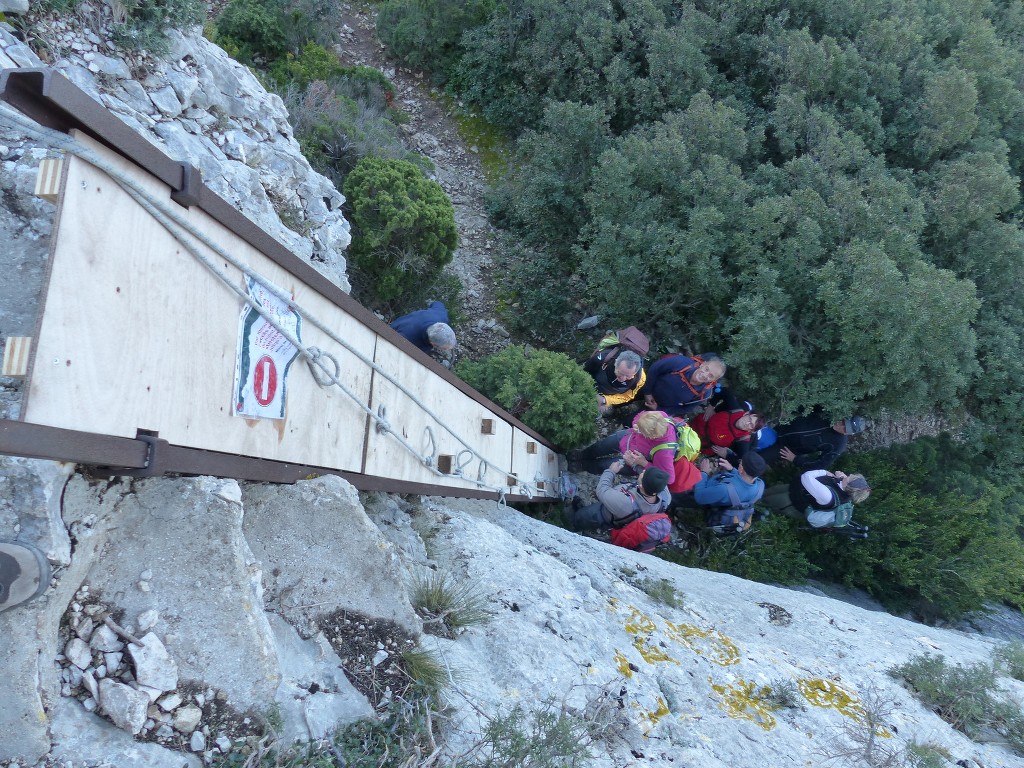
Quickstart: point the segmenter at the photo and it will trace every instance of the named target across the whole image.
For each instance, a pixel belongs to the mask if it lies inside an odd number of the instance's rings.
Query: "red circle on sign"
[[[256,364],[254,374],[253,387],[256,400],[262,406],[267,406],[275,397],[277,385],[277,373],[275,363],[270,356],[264,355]]]

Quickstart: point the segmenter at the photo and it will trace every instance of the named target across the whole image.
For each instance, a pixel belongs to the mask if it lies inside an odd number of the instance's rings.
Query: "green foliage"
[[[768,583],[794,584],[803,582],[813,569],[800,548],[800,540],[793,531],[792,521],[773,516],[755,523],[747,532],[734,536],[716,537],[712,531],[703,531],[695,536],[686,550],[663,549],[655,550],[654,555],[681,565],[728,573],[748,579]],[[684,521],[689,529],[700,529],[702,513],[694,512]]]
[[[356,721],[336,733],[333,738],[333,749],[324,748],[324,754],[333,754],[340,759],[330,765],[342,764],[351,768],[390,768],[405,765],[412,756],[432,754],[436,740],[433,721],[436,705],[431,698],[413,698],[406,700],[395,697],[391,702],[386,712],[376,718]]]
[[[1024,486],[1015,474],[994,475],[985,459],[966,445],[943,439],[920,439],[912,445],[857,455],[846,460],[846,465],[869,478],[873,489],[871,497],[856,509],[855,520],[871,527],[870,539],[855,544],[836,537],[810,533],[804,547],[807,555],[826,577],[867,590],[894,612],[911,610],[926,620],[957,618],[968,612],[982,609],[986,603],[1005,601],[1018,605],[1024,604],[1024,544],[1018,531],[1024,507]]]
[[[432,570],[430,574],[414,583],[411,601],[418,615],[423,619],[425,631],[445,637],[454,637],[466,628],[486,623],[493,618],[493,613],[488,607],[486,597],[472,585],[456,583],[448,574]]]
[[[197,0],[122,0],[123,19],[115,21],[112,30],[112,37],[119,46],[136,50],[143,50],[157,54],[165,53],[170,47],[165,33],[169,29],[183,29],[201,24],[205,15],[205,5]]]
[[[924,654],[892,669],[890,674],[907,682],[921,702],[931,708],[944,720],[970,738],[977,739],[986,729],[993,728],[1008,734],[1009,742],[1019,754],[1024,754],[1024,715],[1019,707],[996,696],[998,689],[995,666],[982,663],[964,666],[947,664],[943,656]]]
[[[258,58],[267,61],[272,61],[282,56],[287,49],[287,45],[282,16],[276,3],[267,4],[261,0],[231,0],[217,19],[216,23],[218,44],[226,48],[230,47],[233,53],[243,60],[250,61]]]
[[[512,0],[461,36],[461,56],[449,87],[517,141],[509,174],[489,198],[497,220],[521,246],[509,258],[511,318],[521,331],[549,340],[567,338],[581,315],[600,314],[612,325],[641,322],[661,349],[718,349],[731,361],[730,383],[779,419],[819,404],[832,411],[911,413],[965,404],[993,430],[993,442],[1016,443],[1007,430],[1024,402],[1024,295],[1019,291],[1024,233],[1020,188],[1024,161],[1024,59],[1019,8],[1014,4],[954,4],[912,0],[881,11],[874,3],[837,5],[816,0],[783,6],[735,0],[707,3]],[[999,460],[1024,460],[1013,446]]]
[[[594,739],[590,724],[584,717],[549,700],[532,713],[518,704],[508,712],[491,718],[484,729],[479,750],[481,755],[472,764],[478,768],[518,768],[525,765],[534,768],[573,768],[587,765],[592,756],[589,748]]]
[[[495,8],[495,0],[386,0],[379,7],[376,21],[378,37],[401,62],[409,67],[433,72],[438,81],[443,81],[461,54],[460,39],[465,31],[481,25]]]
[[[947,768],[951,760],[951,754],[944,748],[931,744],[923,744],[914,742],[907,745],[906,752],[908,765],[912,768]]]
[[[341,76],[345,69],[337,55],[316,43],[311,41],[306,43],[298,56],[289,52],[273,63],[269,71],[271,78],[280,86],[293,85],[300,89],[306,89],[314,81],[331,81]]]
[[[674,586],[668,579],[661,579],[643,578],[636,586],[650,597],[657,602],[672,608],[680,608],[684,606],[684,596]]]
[[[763,700],[772,709],[798,709],[802,707],[802,698],[795,684],[791,679],[780,678],[771,681],[767,687]]]
[[[1024,642],[1020,641],[1014,641],[998,648],[995,653],[995,659],[998,669],[1002,672],[1018,680],[1024,681]]]
[[[361,272],[366,292],[382,301],[396,301],[416,295],[438,276],[444,265],[450,262],[457,240],[453,205],[437,182],[427,179],[417,166],[407,161],[366,157],[359,162],[345,180],[343,188],[351,214],[353,237],[349,252],[352,264]]]
[[[532,350],[513,345],[478,362],[461,360],[456,369],[457,374],[468,383],[499,404],[561,449],[565,450],[591,442],[595,438],[597,413],[592,378],[567,355],[545,350]]]
[[[402,650],[401,657],[403,670],[410,680],[412,692],[418,697],[439,699],[447,688],[451,685],[451,677],[445,661],[435,652],[418,647]]]

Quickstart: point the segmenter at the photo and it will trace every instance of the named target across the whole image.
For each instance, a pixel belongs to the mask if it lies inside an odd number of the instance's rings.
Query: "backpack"
[[[618,528],[613,528],[610,533],[611,541],[614,545],[644,553],[652,552],[659,544],[665,544],[670,541],[672,526],[670,518],[663,512],[642,515],[634,518],[623,526]]]
[[[636,352],[643,360],[648,355],[650,347],[649,341],[644,333],[634,326],[616,331],[608,331],[604,337],[600,340],[594,354],[603,350],[615,347]],[[607,360],[617,354],[618,349],[613,353]]]
[[[834,521],[822,526],[813,526],[821,528],[841,528],[851,524],[854,506],[852,501],[845,501],[838,505],[833,511],[835,516]],[[811,513],[819,513],[826,510],[821,510],[809,505],[804,511],[809,523]]]
[[[705,516],[705,525],[710,528],[718,535],[727,535],[744,532],[750,528],[755,513],[754,502],[739,502],[738,497],[734,489],[727,484],[726,488],[732,502],[732,506],[725,508],[713,508],[706,511]]]
[[[677,462],[684,457],[691,462],[697,458],[701,449],[701,440],[697,434],[687,423],[685,418],[677,416],[669,416],[666,420],[676,430],[676,443],[668,442],[659,444],[653,447],[650,452],[650,458],[653,459],[654,454],[662,450],[670,448],[674,449],[674,456],[673,463]]]
[[[615,524],[609,534],[611,541],[614,545],[644,553],[652,552],[658,545],[667,543],[671,540],[672,524],[670,518],[662,511],[641,515],[636,499],[629,493],[633,508],[632,514]]]

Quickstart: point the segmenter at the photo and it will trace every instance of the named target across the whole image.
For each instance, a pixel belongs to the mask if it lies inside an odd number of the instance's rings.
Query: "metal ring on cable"
[[[322,388],[326,388],[333,385],[340,373],[340,366],[337,360],[333,355],[329,354],[314,346],[307,347],[307,350],[312,356],[306,361],[311,374],[315,382]],[[324,359],[328,360],[333,367],[333,373],[323,378],[321,376],[321,369],[326,372],[329,368],[322,360]]]

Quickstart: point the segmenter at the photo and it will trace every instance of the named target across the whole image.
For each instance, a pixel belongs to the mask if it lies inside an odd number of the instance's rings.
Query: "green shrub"
[[[408,700],[394,698],[389,705],[387,711],[378,717],[355,722],[338,731],[333,737],[334,749],[330,751],[338,758],[337,762],[333,760],[327,765],[343,765],[349,768],[378,768],[411,764],[406,762],[416,755],[421,756],[431,754],[441,734],[435,732],[434,718],[436,714],[435,703],[431,699],[413,698]]]
[[[505,714],[493,717],[485,726],[480,746],[480,757],[472,763],[479,768],[520,768],[524,766],[535,768],[570,768],[587,765],[592,755],[588,746],[595,740],[590,724],[585,718],[549,700],[545,702],[540,709],[530,712],[518,704]]]
[[[441,81],[445,80],[461,53],[459,42],[462,35],[466,30],[483,24],[495,6],[495,0],[386,0],[380,7],[377,18],[377,31],[379,38],[399,60],[410,67],[430,71]]]
[[[424,631],[444,637],[452,638],[468,627],[487,623],[494,614],[488,609],[485,596],[472,585],[456,583],[448,574],[432,570],[429,575],[416,581],[413,586],[412,603],[418,615],[424,620]]]
[[[217,19],[217,43],[226,49],[228,45],[236,52],[238,57],[248,61],[258,59],[273,61],[283,56],[287,49],[283,18],[277,5],[272,3],[268,4],[259,0],[232,0]]]
[[[943,656],[924,654],[890,670],[890,674],[907,682],[921,702],[932,709],[945,721],[972,739],[977,739],[985,730],[994,729],[1006,735],[1010,744],[1020,753],[1024,748],[1024,715],[1018,706],[998,698],[997,667],[982,663],[964,666],[947,664]]]
[[[165,34],[167,29],[184,29],[202,23],[205,15],[205,5],[198,0],[123,0],[124,16],[122,20],[116,21],[112,29],[112,37],[119,46],[136,50],[143,50],[158,54],[166,52],[170,46]]]
[[[1000,671],[1018,680],[1024,681],[1024,642],[1018,641],[1014,641],[998,648],[995,653],[995,660]]]
[[[345,180],[343,189],[351,215],[353,235],[349,253],[353,266],[362,273],[371,294],[381,301],[395,301],[417,293],[425,283],[431,283],[451,259],[458,242],[452,203],[437,182],[427,179],[419,167],[408,161],[366,157],[359,161]]]
[[[939,746],[930,744],[923,744],[914,742],[907,745],[906,752],[908,765],[912,768],[945,768],[951,763],[951,756],[948,750]]]
[[[419,647],[413,647],[402,651],[401,655],[402,663],[402,668],[409,680],[411,689],[417,697],[430,697],[438,700],[451,683],[448,668],[443,659],[435,652]]]
[[[480,361],[461,361],[456,370],[458,375],[563,450],[592,442],[596,434],[597,409],[593,380],[578,364],[564,354],[543,350],[528,350],[521,346],[511,346]]]
[[[272,64],[268,72],[273,80],[280,88],[292,84],[303,90],[316,80],[331,81],[340,76],[345,69],[337,55],[315,42],[307,42],[298,55],[287,53]]]
[[[673,549],[655,550],[655,556],[686,566],[728,573],[748,579],[768,583],[794,584],[803,582],[814,569],[800,548],[800,541],[793,529],[792,521],[775,516],[754,523],[750,530],[740,535],[719,537],[710,531],[703,531],[693,536],[689,547],[684,551]],[[684,513],[683,524],[690,529],[700,529],[703,524],[703,513],[698,511]]]

